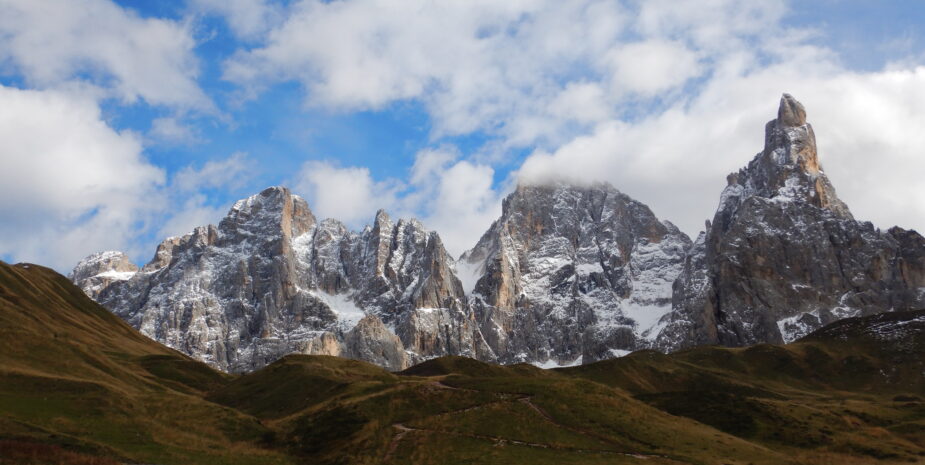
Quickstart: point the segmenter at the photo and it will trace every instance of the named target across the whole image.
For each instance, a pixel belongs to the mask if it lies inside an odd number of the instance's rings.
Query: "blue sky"
[[[745,164],[761,149],[763,122],[774,117],[778,95],[789,91],[805,103],[819,139],[821,160],[840,193],[859,216],[883,226],[925,227],[925,190],[914,173],[922,167],[921,112],[925,90],[925,10],[920,1],[819,0],[814,2],[535,0],[503,2],[196,0],[159,3],[145,0],[0,0],[0,172],[0,258],[7,261],[35,261],[66,271],[82,256],[103,249],[121,249],[145,263],[159,240],[220,219],[231,203],[270,185],[285,184],[307,199],[319,216],[338,218],[360,229],[380,207],[400,216],[415,216],[440,233],[453,254],[471,247],[500,211],[500,200],[519,182],[611,182],[693,236],[712,214],[726,174]]]

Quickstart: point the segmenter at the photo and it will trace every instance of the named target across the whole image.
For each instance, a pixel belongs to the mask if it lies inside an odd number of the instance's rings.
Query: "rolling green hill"
[[[925,312],[905,312],[841,321],[788,346],[762,345],[738,349],[703,347],[668,355],[645,351],[625,357],[573,368],[544,370],[528,365],[496,366],[457,356],[435,359],[394,374],[369,364],[335,357],[290,355],[257,372],[241,376],[225,375],[148,339],[99,306],[56,272],[34,265],[0,264],[0,464],[297,464],[621,464],[802,464],[925,463]]]

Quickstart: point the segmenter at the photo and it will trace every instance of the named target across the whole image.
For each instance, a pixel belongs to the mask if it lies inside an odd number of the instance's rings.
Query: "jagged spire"
[[[801,126],[806,124],[806,113],[802,104],[786,92],[781,97],[777,120],[780,127],[794,127]]]
[[[818,159],[814,129],[807,121],[805,107],[791,95],[784,92],[781,98],[777,118],[767,122],[764,149],[745,168],[727,177],[728,186],[722,197],[714,224],[725,225],[740,203],[749,197],[754,196],[804,202],[829,210],[842,218],[852,218],[849,208],[837,197],[834,188],[823,171]]]

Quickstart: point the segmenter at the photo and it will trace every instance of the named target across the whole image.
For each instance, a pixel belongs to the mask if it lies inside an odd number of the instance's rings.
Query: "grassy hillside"
[[[290,355],[259,371],[241,376],[224,375],[146,338],[84,296],[62,276],[40,266],[0,264],[0,464],[57,463],[108,465],[129,462],[160,464],[254,463],[382,464],[782,464],[925,463],[925,313],[902,313],[840,322],[786,347],[763,345],[740,349],[704,347],[669,355],[643,351],[618,359],[568,369],[542,370],[529,365],[498,366],[460,357],[437,358],[395,374],[369,364],[335,357]]]
[[[793,344],[784,346],[760,345],[744,348],[701,347],[668,355],[645,351],[590,365],[558,370],[563,375],[583,378],[629,392],[633,397],[672,414],[689,418],[757,444],[797,456],[818,453],[846,454],[863,458],[915,462],[925,461],[925,311],[893,313],[840,321]]]
[[[230,377],[148,339],[86,297],[64,277],[51,270],[33,265],[10,266],[0,262],[0,437],[5,442],[0,442],[0,463],[33,463],[16,456],[37,456],[37,463],[81,462],[79,457],[87,455],[151,463],[290,463],[285,454],[264,448],[260,440],[270,431],[254,417],[202,399],[205,394],[230,382]],[[65,452],[76,454],[69,459],[43,458],[60,456]]]

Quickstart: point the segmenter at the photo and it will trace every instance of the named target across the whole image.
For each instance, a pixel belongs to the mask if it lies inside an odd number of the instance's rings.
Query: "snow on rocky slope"
[[[586,362],[612,357],[620,351],[648,347],[661,330],[660,318],[671,310],[672,283],[679,273],[690,239],[670,223],[659,221],[649,208],[606,184],[575,186],[562,183],[549,186],[521,186],[504,201],[502,216],[489,229],[475,247],[460,258],[456,269],[479,270],[468,300],[482,333],[498,361],[506,362],[532,361],[546,363],[571,364],[580,357]]]
[[[529,362],[545,367],[587,363],[648,347],[666,351],[701,344],[741,345],[762,342],[789,342],[840,318],[903,309],[925,308],[925,240],[917,232],[895,228],[882,232],[869,223],[855,221],[819,165],[813,131],[800,103],[785,93],[776,118],[767,124],[765,148],[744,169],[730,175],[713,220],[694,242],[669,222],[658,220],[648,207],[606,184],[521,185],[504,200],[502,214],[472,249],[455,261],[447,254],[438,235],[415,220],[393,221],[381,210],[370,226],[356,233],[332,218],[318,222],[303,199],[278,186],[236,203],[217,227],[209,225],[161,243],[151,261],[139,269],[121,252],[96,253],[78,264],[70,278],[88,294],[147,335],[222,370],[238,372],[256,369],[292,352],[337,355],[366,360],[395,370],[440,355],[462,355],[500,363]]]
[[[167,239],[159,246],[153,260],[128,279],[109,281],[100,287],[101,277],[111,273],[94,255],[78,265],[71,278],[98,301],[150,337],[223,370],[238,372],[259,368],[290,352],[340,355],[373,361],[398,370],[421,358],[452,352],[475,356],[465,336],[446,342],[443,322],[465,330],[465,297],[459,282],[452,273],[452,262],[435,233],[425,231],[419,222],[402,220],[394,225],[385,213],[379,212],[374,225],[356,234],[335,220],[317,221],[303,199],[278,186],[237,202],[218,226],[199,227],[185,236]],[[376,339],[357,343],[357,336]],[[463,348],[456,347],[462,341],[468,344]]]
[[[659,336],[657,346],[665,351],[698,344],[744,345],[762,342],[783,343],[797,339],[837,319],[894,310],[925,308],[925,239],[916,232],[895,227],[883,232],[868,222],[855,221],[846,205],[840,200],[818,161],[814,134],[802,105],[786,93],[781,100],[777,118],[766,125],[765,148],[741,171],[729,175],[714,219],[690,251],[674,290],[673,309],[668,326]]]

